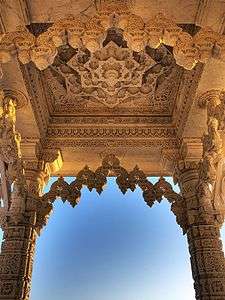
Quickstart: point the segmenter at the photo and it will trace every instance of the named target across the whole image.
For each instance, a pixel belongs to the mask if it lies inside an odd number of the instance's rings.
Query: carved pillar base
[[[32,226],[28,225],[18,225],[10,226],[10,225],[5,228],[1,252],[0,257],[0,299],[15,300],[28,300],[30,292],[31,284],[31,279],[33,260],[35,245],[36,237],[36,233]]]
[[[202,225],[194,226],[193,224],[187,233],[189,246],[189,250],[191,255],[191,261],[193,278],[195,283],[196,299],[199,300],[225,300],[225,261],[224,254],[222,250],[222,241],[221,243],[219,228],[213,225]]]

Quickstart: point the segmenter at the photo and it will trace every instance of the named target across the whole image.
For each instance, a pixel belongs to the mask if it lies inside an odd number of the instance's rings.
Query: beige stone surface
[[[4,241],[0,255],[0,300],[29,300],[32,268],[36,238],[46,224],[53,208],[53,202],[58,198],[74,207],[78,204],[84,186],[101,194],[109,176],[114,176],[121,192],[133,191],[138,187],[142,190],[143,200],[150,207],[164,198],[168,200],[177,222],[187,236],[197,300],[225,300],[225,261],[220,238],[220,230],[225,218],[225,137],[224,133],[225,121],[225,2],[217,0],[182,1],[108,0],[47,1],[1,0],[0,5],[0,66],[2,70],[0,82],[0,195],[4,203],[0,210],[0,225],[4,230]],[[176,193],[163,176],[173,175],[175,183],[179,183],[180,193]],[[52,175],[59,177],[44,195],[43,190]],[[77,176],[69,185],[62,176]],[[148,176],[160,176],[156,183],[152,183]]]
[[[127,70],[122,60],[118,60],[119,55],[125,50],[132,58],[132,51],[118,46],[114,42],[110,42],[117,56],[106,61],[100,59],[106,55],[108,45],[98,51],[98,56],[91,58],[90,54],[84,52],[78,53],[70,48],[62,47],[53,65],[42,71],[38,70],[33,63],[23,65],[14,57],[13,61],[3,65],[4,76],[1,80],[1,87],[13,93],[17,92],[18,102],[24,102],[17,111],[17,127],[22,136],[22,150],[26,156],[29,148],[34,155],[37,143],[45,148],[55,148],[61,150],[64,161],[63,167],[59,173],[63,175],[75,175],[86,164],[97,168],[102,153],[111,153],[120,157],[128,169],[132,168],[134,162],[140,165],[147,174],[171,174],[173,170],[173,163],[181,154],[181,145],[189,140],[196,143],[197,148],[203,133],[206,129],[206,114],[197,104],[198,97],[207,90],[225,88],[225,70],[223,61],[213,58],[209,59],[204,65],[200,63],[192,70],[186,70],[176,64],[171,53],[172,49],[164,46],[157,50],[152,50],[147,54],[136,55],[133,59],[134,68],[139,68],[137,83],[131,69]],[[44,4],[40,0],[28,1],[16,1],[1,1],[1,24],[2,32],[15,30],[18,25],[35,24],[30,28],[40,32],[44,30],[43,26],[36,23],[47,23],[56,21],[71,14],[83,13],[84,17],[94,15],[96,8],[100,8],[100,1],[48,1]],[[205,27],[210,26],[216,31],[223,32],[225,7],[223,1],[143,1],[130,1],[131,12],[141,16],[145,22],[159,12],[164,12],[167,17],[181,24],[192,24]],[[163,53],[171,61],[168,65],[155,58]],[[98,70],[91,69],[91,65],[93,58],[100,63]],[[94,86],[88,90],[89,80],[95,80]],[[130,73],[129,83],[125,82],[126,72]],[[85,63],[78,63],[79,59],[87,59]],[[119,33],[112,32],[110,37],[115,36]],[[102,88],[98,89],[101,81]]]

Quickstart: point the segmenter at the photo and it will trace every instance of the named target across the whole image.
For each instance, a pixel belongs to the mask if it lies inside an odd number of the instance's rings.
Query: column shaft
[[[182,212],[185,217],[185,228],[183,228],[187,235],[191,260],[192,272],[197,300],[225,300],[225,260],[220,237],[220,228],[221,224],[218,220],[219,211],[214,210],[212,194],[207,183],[199,181],[199,175],[198,164],[189,162],[181,162],[178,167],[177,173],[179,183],[184,200],[184,204]]]
[[[13,226],[9,226],[5,228],[1,252],[0,257],[0,300],[6,299],[9,300],[28,300],[30,292],[31,284],[31,278],[35,245],[36,237],[36,233],[32,226],[28,225],[15,225]]]
[[[221,242],[219,228],[213,225],[192,225],[188,230],[187,234],[191,259],[192,272],[194,281],[194,285],[196,293],[196,300],[225,300],[225,260]]]

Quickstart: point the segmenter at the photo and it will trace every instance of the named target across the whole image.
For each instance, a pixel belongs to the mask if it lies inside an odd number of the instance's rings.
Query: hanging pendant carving
[[[63,45],[69,45],[75,49],[81,49],[84,47],[92,53],[102,48],[104,39],[107,34],[107,30],[113,27],[122,31],[123,36],[127,43],[127,45],[132,51],[139,52],[144,51],[147,45],[156,49],[162,44],[167,46],[174,47],[174,54],[177,64],[189,70],[195,67],[198,61],[205,63],[210,58],[215,56],[219,59],[224,59],[224,39],[222,35],[215,32],[209,28],[203,28],[193,37],[189,34],[181,29],[174,21],[169,19],[163,14],[159,13],[153,18],[145,23],[143,19],[139,16],[131,13],[129,1],[98,2],[96,14],[87,19],[81,14],[74,16],[68,16],[67,18],[57,21],[43,33],[36,37],[29,32],[27,28],[19,28],[17,31],[4,34],[0,36],[0,63],[6,63],[10,61],[16,52],[19,60],[23,65],[31,61],[36,65],[38,69],[43,70],[52,65],[58,52],[58,48]]]
[[[85,185],[91,192],[94,188],[98,194],[101,194],[107,182],[107,176],[115,176],[117,185],[122,193],[124,194],[129,190],[134,191],[138,186],[142,191],[144,200],[149,207],[152,207],[155,202],[161,202],[165,197],[171,204],[171,209],[176,216],[178,222],[182,227],[185,232],[185,229],[182,205],[183,207],[183,198],[173,190],[172,185],[169,183],[162,177],[154,184],[147,178],[143,171],[136,166],[130,173],[120,165],[120,160],[113,154],[107,154],[104,158],[100,167],[94,172],[87,165],[77,174],[76,179],[69,184],[65,181],[63,177],[59,177],[51,186],[50,190],[41,197],[43,203],[53,203],[58,197],[64,202],[68,201],[73,208],[79,203],[82,189]]]

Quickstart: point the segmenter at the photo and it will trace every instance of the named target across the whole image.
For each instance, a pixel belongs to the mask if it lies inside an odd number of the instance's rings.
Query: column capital
[[[27,160],[24,161],[24,165],[26,182],[27,184],[29,193],[31,193],[35,195],[41,196],[44,188],[49,179],[52,174],[57,172],[62,167],[63,161],[61,153],[62,152],[58,149],[42,149],[42,152],[37,153],[36,159],[34,158]]]
[[[199,97],[198,101],[200,108],[207,108],[207,133],[204,134],[202,140],[202,153],[200,157],[201,147],[201,142],[199,141],[184,140],[181,149],[183,160],[177,162],[174,174],[174,180],[179,183],[182,194],[186,202],[186,213],[189,227],[196,225],[206,225],[221,226],[223,223],[225,212],[223,201],[216,196],[216,189],[222,189],[218,185],[220,164],[223,154],[223,150],[222,139],[220,133],[221,129],[224,128],[225,104],[225,92],[218,90],[211,90],[204,93]],[[197,149],[197,154],[193,155],[196,151]]]
[[[60,151],[56,149],[46,149],[48,150],[42,149],[42,151],[37,154],[37,160],[26,160],[24,163],[25,175],[27,188],[27,192],[26,211],[36,213],[36,222],[35,226],[38,233],[40,233],[41,229],[46,225],[52,210],[52,202],[46,201],[42,198],[43,190],[47,183],[52,173],[57,172],[62,166],[62,156]]]
[[[188,161],[194,161],[198,162],[201,160],[203,151],[202,143],[202,139],[200,138],[194,138],[184,137],[182,140],[181,144],[180,153],[183,160]]]
[[[205,108],[207,107],[208,109],[213,108],[222,103],[224,103],[225,97],[225,90],[213,89],[204,92],[198,96],[197,101],[200,108]],[[210,115],[210,110],[209,113]]]
[[[182,190],[182,177],[185,176],[187,181],[187,175],[189,178],[188,180],[190,180],[194,179],[195,181],[198,180],[199,164],[199,162],[195,160],[192,160],[185,159],[177,161],[176,165],[175,165],[173,177],[175,184],[177,184],[177,182]],[[188,175],[189,173],[189,177]]]

